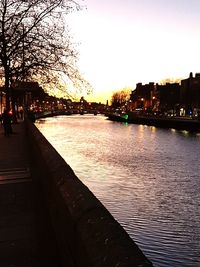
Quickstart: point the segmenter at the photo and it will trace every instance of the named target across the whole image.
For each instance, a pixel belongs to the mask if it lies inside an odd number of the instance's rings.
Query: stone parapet
[[[153,266],[119,223],[114,218],[98,199],[94,195],[78,178],[70,167],[40,132],[33,123],[27,120],[26,122],[27,134],[29,141],[31,157],[33,162],[33,167],[36,178],[42,187],[43,192],[47,207],[49,211],[56,237],[62,263],[62,266],[77,267],[132,267],[137,266],[144,267]]]

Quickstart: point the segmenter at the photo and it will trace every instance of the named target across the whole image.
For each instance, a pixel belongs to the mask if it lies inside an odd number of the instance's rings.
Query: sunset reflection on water
[[[200,259],[199,251],[200,247],[200,201],[200,182],[199,178],[200,170],[199,160],[200,156],[200,142],[199,135],[187,132],[168,129],[161,129],[149,126],[118,123],[109,121],[103,116],[86,115],[82,116],[74,116],[53,118],[39,121],[36,125],[73,169],[79,178],[99,199],[122,225],[133,239],[137,243],[154,265],[163,267],[168,266],[178,267],[187,266],[196,266]]]

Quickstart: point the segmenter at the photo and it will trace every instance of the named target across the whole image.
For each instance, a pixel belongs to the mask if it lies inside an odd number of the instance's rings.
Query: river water
[[[164,129],[147,126],[121,123],[109,121],[104,116],[82,115],[74,115],[72,116],[63,116],[45,119],[36,122],[36,125],[45,136],[72,168],[81,181],[90,189],[120,223],[139,246],[147,257],[151,260],[155,267],[200,267],[200,134],[189,133],[185,131],[177,131],[173,129]]]

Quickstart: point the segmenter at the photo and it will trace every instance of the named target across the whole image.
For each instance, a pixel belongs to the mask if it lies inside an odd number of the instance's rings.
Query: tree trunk
[[[10,98],[11,94],[10,89],[10,80],[9,71],[9,67],[7,66],[4,68],[5,72],[5,85],[6,101],[6,108],[9,112],[10,108]]]
[[[6,99],[6,108],[9,112],[10,108],[10,89],[9,84],[5,83],[5,87]]]

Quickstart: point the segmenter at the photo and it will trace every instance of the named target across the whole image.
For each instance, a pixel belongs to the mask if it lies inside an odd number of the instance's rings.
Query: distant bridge
[[[56,116],[65,115],[69,115],[78,114],[82,115],[87,114],[92,114],[96,115],[102,113],[100,114],[104,114],[101,110],[101,112],[97,110],[79,110],[76,109],[72,110],[64,110],[48,111],[34,113],[30,113],[29,115],[36,120],[37,119],[52,117]]]

